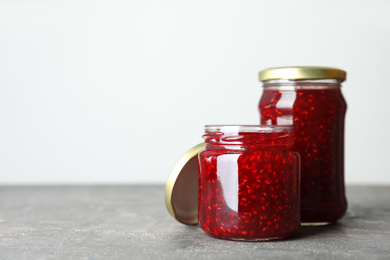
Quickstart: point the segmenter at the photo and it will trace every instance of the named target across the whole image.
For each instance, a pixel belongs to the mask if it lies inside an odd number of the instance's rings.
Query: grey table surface
[[[186,226],[175,221],[168,213],[164,204],[164,189],[163,185],[149,186],[0,186],[0,259],[250,259],[376,259],[390,259],[390,186],[347,186],[349,205],[347,214],[338,224],[320,227],[302,227],[298,233],[289,239],[270,242],[239,242],[220,240],[208,236],[197,226]]]

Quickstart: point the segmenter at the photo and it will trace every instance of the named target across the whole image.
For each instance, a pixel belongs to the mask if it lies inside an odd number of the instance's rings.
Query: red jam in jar
[[[206,147],[199,154],[199,206],[198,217],[200,227],[209,235],[222,239],[256,241],[280,239],[290,236],[297,232],[300,226],[300,168],[299,155],[291,150],[293,144],[292,127],[282,126],[218,126],[206,126],[204,136]]]
[[[326,224],[335,222],[345,214],[347,207],[344,184],[344,121],[346,110],[346,103],[341,92],[341,83],[345,78],[346,73],[342,70],[319,67],[285,67],[265,70],[259,73],[260,80],[264,82],[264,91],[259,105],[261,124],[274,125],[294,125],[295,135],[294,151],[300,153],[301,163],[301,220],[303,224]]]

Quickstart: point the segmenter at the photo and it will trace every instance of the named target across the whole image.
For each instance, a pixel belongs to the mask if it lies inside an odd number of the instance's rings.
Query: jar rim
[[[255,133],[274,133],[285,132],[289,133],[293,131],[293,126],[291,125],[205,125],[205,132],[234,132]]]

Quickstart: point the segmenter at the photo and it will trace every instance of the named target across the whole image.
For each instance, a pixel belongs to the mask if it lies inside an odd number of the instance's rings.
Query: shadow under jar
[[[300,226],[300,163],[298,154],[292,151],[293,139],[291,131],[292,127],[268,126],[221,126],[215,125],[206,127],[204,136],[206,147],[199,154],[199,209],[198,213],[199,225],[207,234],[218,238],[234,240],[255,241],[281,239],[292,235],[297,232]]]
[[[259,73],[259,79],[264,82],[264,89],[259,106],[261,123],[269,125],[294,125],[296,137],[293,148],[301,155],[301,220],[303,225],[322,225],[335,222],[345,214],[347,207],[344,184],[344,121],[347,106],[341,91],[341,83],[346,77],[345,71],[331,68],[319,67],[283,67],[264,70]]]

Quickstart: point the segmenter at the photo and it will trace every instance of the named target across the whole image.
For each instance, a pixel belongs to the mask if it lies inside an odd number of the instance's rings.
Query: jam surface
[[[347,206],[344,187],[344,120],[346,109],[346,104],[339,87],[334,88],[293,88],[281,90],[265,87],[259,106],[262,124],[275,125],[294,125],[296,138],[293,150],[300,154],[301,162],[301,221],[305,223],[335,222],[345,214]]]
[[[199,226],[208,234],[218,238],[238,240],[267,240],[284,238],[296,233],[300,225],[299,172],[299,155],[280,145],[275,145],[279,139],[269,138],[270,134],[246,133],[238,133],[245,139],[241,139],[242,145],[227,146],[215,144],[208,144],[208,138],[213,139],[219,138],[210,133],[206,139],[207,146],[199,155]],[[268,136],[266,143],[260,145],[248,145],[248,140],[264,140],[264,135]]]

